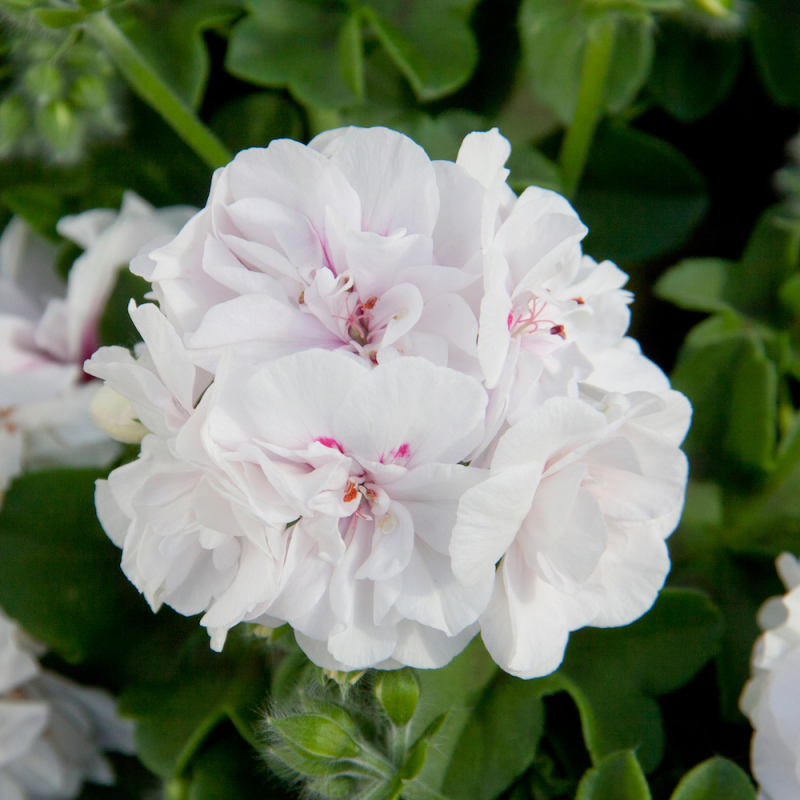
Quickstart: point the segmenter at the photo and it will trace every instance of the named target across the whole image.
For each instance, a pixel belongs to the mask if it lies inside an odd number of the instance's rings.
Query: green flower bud
[[[391,671],[382,673],[376,682],[375,689],[376,698],[391,721],[399,727],[403,727],[409,723],[416,709],[420,693],[419,683],[413,671],[408,668]]]
[[[107,86],[105,82],[101,78],[91,75],[82,75],[74,81],[69,93],[69,99],[72,104],[78,108],[93,109],[99,109],[105,106],[109,101]]]
[[[19,140],[30,124],[30,116],[27,108],[22,98],[16,95],[11,95],[3,100],[0,104],[0,154],[8,152]]]
[[[272,729],[287,742],[309,755],[325,759],[333,759],[354,758],[361,752],[361,748],[342,727],[328,718],[313,714],[303,714],[270,721]]]
[[[77,156],[83,137],[83,122],[67,103],[59,100],[50,103],[42,107],[36,114],[36,126],[43,139],[53,150],[56,154],[66,158],[71,158]]]
[[[702,11],[717,17],[723,17],[728,15],[733,9],[733,0],[693,0],[693,4]]]
[[[341,775],[330,778],[322,778],[309,782],[308,787],[315,793],[325,798],[331,798],[335,800],[339,798],[352,798],[356,792],[357,782],[351,777],[345,775]]]
[[[43,105],[59,98],[63,88],[63,81],[59,69],[51,63],[38,63],[28,69],[23,78],[23,83],[26,89],[39,103]]]

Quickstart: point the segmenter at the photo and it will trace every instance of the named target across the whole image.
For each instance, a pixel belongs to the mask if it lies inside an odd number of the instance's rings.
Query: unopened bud
[[[147,428],[136,418],[136,414],[129,400],[107,386],[101,386],[93,396],[89,411],[90,417],[94,425],[114,439],[121,442],[132,444],[139,443],[148,432]]]
[[[26,72],[23,78],[24,87],[35,99],[39,104],[45,104],[60,97],[63,87],[63,82],[61,74],[57,67],[51,63],[42,62],[31,66]]]
[[[30,122],[30,116],[27,108],[22,98],[16,95],[12,95],[0,102],[0,155],[5,154],[14,147],[27,128]]]
[[[355,796],[356,792],[357,783],[352,777],[343,775],[326,778],[320,778],[309,782],[308,787],[314,794],[326,798],[351,798]]]
[[[326,759],[337,759],[354,758],[361,752],[361,748],[341,726],[326,717],[314,714],[301,714],[280,719],[271,719],[271,727],[280,737],[306,755]]]
[[[77,78],[73,83],[69,93],[69,99],[75,107],[95,110],[104,107],[109,101],[106,82],[94,75],[84,75]]]
[[[408,668],[398,670],[388,671],[381,674],[376,681],[375,690],[376,697],[389,718],[396,726],[403,727],[409,723],[416,709],[420,693],[419,683],[413,671]]]
[[[39,109],[36,116],[36,126],[44,141],[52,148],[56,155],[64,159],[71,159],[77,157],[83,139],[84,127],[82,120],[65,101],[58,100],[48,104]]]

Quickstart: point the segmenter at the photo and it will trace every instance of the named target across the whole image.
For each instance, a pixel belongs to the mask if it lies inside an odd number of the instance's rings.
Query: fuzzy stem
[[[135,92],[156,111],[167,123],[194,151],[210,168],[215,169],[226,164],[232,159],[232,155],[219,140],[197,117],[191,108],[168,86],[164,83],[107,13],[103,11],[93,14],[83,23],[86,30],[101,46]]]
[[[606,14],[595,21],[589,32],[581,75],[581,80],[575,113],[562,144],[559,159],[563,188],[566,196],[572,196],[577,188],[586,164],[592,140],[601,116],[606,81],[614,50],[617,23],[615,15]]]

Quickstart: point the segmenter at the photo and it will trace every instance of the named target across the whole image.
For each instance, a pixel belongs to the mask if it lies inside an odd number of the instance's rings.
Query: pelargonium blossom
[[[740,707],[748,717],[755,731],[751,748],[751,768],[760,788],[760,800],[791,800],[800,794],[800,653],[800,563],[796,557],[784,552],[777,560],[777,569],[787,590],[786,595],[768,600],[759,612],[759,623],[764,632],[755,645],[752,658],[752,677],[746,686],[740,700]]]
[[[113,697],[105,691],[81,686],[41,667],[37,658],[44,650],[0,610],[0,796],[5,800],[23,800],[46,797],[55,800],[71,800],[79,795],[85,781],[107,785],[114,783],[114,772],[102,752],[110,750],[133,754],[133,723],[118,718]]]
[[[585,625],[626,625],[650,607],[670,566],[664,541],[678,523],[686,481],[686,460],[678,448],[691,418],[688,404],[626,334],[631,297],[618,267],[584,256],[580,244],[587,230],[564,197],[532,186],[518,198],[507,185],[508,142],[496,131],[466,136],[456,162],[433,162],[408,138],[386,129],[347,128],[322,134],[306,146],[282,140],[241,153],[214,176],[208,203],[170,242],[139,254],[130,268],[151,280],[158,304],[130,308],[144,342],[135,349],[101,348],[86,365],[87,372],[106,381],[105,429],[143,440],[140,458],[97,484],[97,507],[104,529],[122,549],[122,569],[156,609],[163,601],[185,614],[200,613],[217,650],[233,625],[247,620],[274,626],[288,621],[312,661],[330,668],[442,666],[480,629],[492,655],[508,672],[531,678],[558,665],[570,631]]]
[[[159,237],[174,235],[192,211],[184,207],[156,210],[131,192],[125,194],[121,210],[97,209],[59,220],[58,233],[81,246],[85,252],[74,261],[65,288],[56,271],[57,249],[19,218],[12,219],[0,239],[0,457],[0,491],[4,490],[12,478],[26,468],[56,464],[83,466],[105,466],[118,454],[118,446],[90,423],[89,405],[100,384],[89,380],[82,370],[83,361],[98,347],[98,325],[120,270],[142,246]]]

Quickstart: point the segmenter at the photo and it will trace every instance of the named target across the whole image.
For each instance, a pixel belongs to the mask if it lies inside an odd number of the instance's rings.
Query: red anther
[[[584,299],[581,297],[577,297],[572,299],[580,305],[584,305],[585,303]]]
[[[375,304],[378,300],[378,297],[374,296],[368,299],[364,304],[363,302],[363,308],[368,310],[372,310]]]
[[[301,290],[298,301],[299,304],[304,304],[304,290]]]
[[[348,503],[355,499],[358,495],[358,491],[355,483],[351,480],[349,480],[344,493],[344,502]]]
[[[566,340],[565,328],[562,324],[558,324],[551,327],[550,332],[552,335],[556,335],[561,337],[562,339]]]

